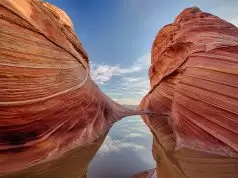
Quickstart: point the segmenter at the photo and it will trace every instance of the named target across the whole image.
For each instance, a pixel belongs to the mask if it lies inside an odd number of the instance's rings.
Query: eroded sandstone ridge
[[[144,121],[150,128],[154,136],[153,149],[153,155],[157,163],[157,173],[160,178],[175,178],[179,177],[194,178],[209,178],[213,177],[226,178],[233,178],[238,177],[238,66],[238,31],[237,27],[213,15],[203,12],[197,8],[188,8],[178,15],[174,22],[161,29],[155,39],[152,48],[152,53],[151,66],[149,72],[151,86],[151,90],[143,99],[140,106],[153,112],[168,114],[168,116],[159,117],[155,115],[143,116]]]
[[[121,106],[113,101],[101,92],[101,91],[90,78],[89,69],[88,57],[74,31],[72,23],[69,17],[61,10],[54,6],[39,0],[1,0],[0,3],[0,176],[5,174],[10,177],[85,177],[88,164],[104,139],[104,133],[108,131],[114,122],[125,116],[137,113]],[[73,150],[74,154],[67,152]],[[14,173],[18,170],[23,172]]]

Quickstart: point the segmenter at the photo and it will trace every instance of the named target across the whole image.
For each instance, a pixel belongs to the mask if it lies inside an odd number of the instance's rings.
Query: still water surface
[[[155,163],[152,157],[151,147],[152,145],[152,136],[149,130],[140,117],[136,116],[132,116],[123,119],[117,123],[113,126],[100,149],[92,161],[89,166],[88,178],[127,178],[136,173],[155,167]]]

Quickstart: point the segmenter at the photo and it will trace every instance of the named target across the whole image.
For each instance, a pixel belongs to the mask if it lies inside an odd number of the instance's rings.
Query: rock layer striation
[[[151,66],[149,70],[149,74],[151,86],[151,90],[143,99],[140,105],[144,109],[150,110],[155,113],[164,113],[168,116],[143,115],[144,122],[150,127],[154,136],[153,151],[154,157],[158,164],[157,172],[160,178],[177,177],[189,177],[193,178],[208,177],[230,177],[234,178],[238,176],[238,31],[237,27],[218,17],[202,11],[197,8],[188,8],[179,14],[173,23],[165,26],[160,30],[155,39],[152,48]]]
[[[0,175],[4,174],[8,174],[18,171],[59,158],[68,151],[78,147],[87,146],[88,152],[82,149],[81,154],[77,153],[78,157],[78,163],[73,163],[72,168],[79,163],[80,167],[70,173],[75,174],[79,172],[83,168],[84,174],[90,160],[103,140],[99,137],[104,137],[104,133],[108,131],[114,122],[125,116],[138,113],[122,107],[103,94],[90,77],[89,68],[88,57],[73,29],[72,23],[69,17],[60,9],[48,3],[43,2],[39,0],[0,0],[0,48]],[[46,173],[52,171],[58,173],[70,164],[65,162],[57,168],[57,167],[52,168],[48,162],[37,170],[47,170]],[[44,177],[44,175],[37,171],[36,177]],[[21,177],[28,177],[28,174],[17,174]],[[64,174],[55,176],[52,177],[62,177]],[[100,143],[94,143],[98,138]],[[79,177],[81,173],[77,175],[72,177]],[[29,173],[30,177],[34,176]],[[71,177],[68,173],[67,177]]]

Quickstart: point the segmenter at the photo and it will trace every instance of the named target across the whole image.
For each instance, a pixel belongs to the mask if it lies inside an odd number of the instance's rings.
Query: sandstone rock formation
[[[125,116],[138,113],[122,107],[103,94],[90,77],[89,70],[88,57],[81,44],[74,32],[72,23],[69,17],[61,10],[47,3],[42,2],[39,0],[0,0],[0,47],[0,176],[13,177],[80,177],[85,176],[87,165],[104,139],[104,133],[108,131],[114,122]],[[67,151],[71,150],[75,153],[74,157]]]
[[[79,40],[74,32],[71,20],[63,11],[47,3],[36,0],[0,0],[0,7],[0,152],[0,177],[10,178],[19,177],[86,177],[87,165],[102,143],[107,132],[114,122],[125,116],[140,113],[122,107],[103,94],[90,77],[88,57]],[[165,26],[158,34],[154,42],[152,50],[152,64],[150,68],[151,91],[146,95],[141,103],[141,108],[148,110],[156,114],[143,116],[144,121],[150,128],[154,136],[153,149],[153,155],[158,165],[156,171],[160,178],[189,178],[233,178],[238,177],[238,74],[238,29],[234,26],[217,17],[201,11],[197,8],[190,8],[183,11],[172,24]]]
[[[154,136],[153,147],[153,156],[157,163],[157,173],[159,178],[221,178],[233,178],[238,177],[238,29],[233,25],[213,15],[203,12],[197,8],[188,8],[178,15],[174,22],[166,26],[160,30],[153,43],[151,65],[149,72],[151,86],[151,90],[143,99],[141,103],[141,108],[151,110],[152,112],[168,114],[168,116],[144,115],[143,118],[145,122],[150,128]]]

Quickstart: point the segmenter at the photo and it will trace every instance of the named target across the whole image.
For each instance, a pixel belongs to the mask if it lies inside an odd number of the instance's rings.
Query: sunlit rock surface
[[[91,79],[89,73],[88,57],[81,44],[74,32],[72,23],[69,17],[61,10],[47,3],[42,2],[38,0],[0,0],[0,47],[0,176],[7,177],[84,177],[86,173],[88,164],[103,141],[104,135],[110,128],[114,122],[125,116],[138,113],[125,108],[114,102],[101,92],[101,91]]]
[[[179,177],[194,178],[229,178],[234,178],[238,177],[238,70],[238,29],[233,25],[219,18],[208,13],[203,12],[197,8],[188,8],[178,15],[174,22],[166,26],[160,30],[153,43],[151,65],[149,72],[151,86],[151,90],[143,99],[141,103],[141,108],[157,113],[169,114],[163,117],[154,115],[143,116],[144,121],[150,128],[154,136],[153,150],[153,155],[158,164],[157,173],[160,178],[175,178]]]

